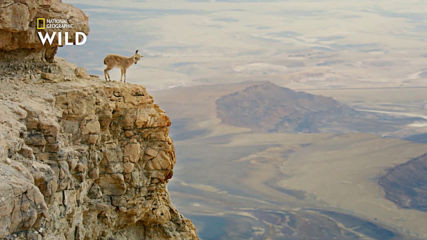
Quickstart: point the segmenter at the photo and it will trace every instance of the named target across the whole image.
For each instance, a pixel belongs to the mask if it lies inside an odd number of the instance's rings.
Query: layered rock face
[[[40,73],[34,81],[24,75],[0,81],[0,190],[0,238],[13,239],[197,239],[196,231],[192,223],[180,214],[170,201],[166,186],[173,173],[173,168],[176,161],[173,143],[168,133],[171,122],[165,113],[154,102],[143,86],[113,82],[108,83],[82,73],[81,69],[77,69],[61,60],[58,64],[59,73],[53,73],[50,77],[60,82],[53,82]]]
[[[59,0],[2,0],[0,3],[0,60],[5,61],[17,60],[22,61],[26,60],[37,61],[45,61],[52,62],[56,53],[58,46],[58,42],[56,38],[52,45],[47,44],[43,46],[38,36],[37,32],[41,31],[44,35],[46,32],[51,33],[54,31],[63,32],[68,32],[69,42],[74,42],[76,32],[83,32],[87,35],[89,31],[88,18],[83,11],[68,4],[64,4]],[[63,20],[72,26],[72,28],[60,29],[51,29],[47,28],[43,30],[37,30],[37,18]]]

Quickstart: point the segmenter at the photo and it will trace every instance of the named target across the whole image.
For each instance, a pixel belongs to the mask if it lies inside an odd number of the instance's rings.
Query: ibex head
[[[134,63],[137,64],[137,63],[143,56],[138,53],[139,51],[140,50],[136,50],[136,51],[133,57],[134,57]]]

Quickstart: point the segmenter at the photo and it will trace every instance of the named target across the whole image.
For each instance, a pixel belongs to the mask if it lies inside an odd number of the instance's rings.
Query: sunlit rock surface
[[[192,223],[181,215],[171,203],[166,185],[173,174],[173,168],[176,162],[174,146],[168,134],[171,121],[159,107],[143,86],[113,82],[108,84],[95,77],[83,78],[74,74],[75,66],[58,58],[58,72],[52,73],[53,79],[46,79],[40,74],[30,77],[26,75],[17,75],[13,78],[2,79],[1,84],[0,106],[1,110],[0,121],[1,128],[0,151],[0,187],[2,194],[0,200],[0,238],[24,239],[32,237],[47,239],[197,239],[196,231]]]
[[[52,62],[56,53],[59,44],[56,38],[51,46],[49,43],[43,46],[38,36],[37,32],[48,33],[52,34],[53,31],[64,32],[68,32],[69,42],[74,42],[76,32],[81,32],[88,34],[89,30],[88,17],[83,11],[68,4],[63,3],[59,0],[46,0],[42,1],[30,0],[18,1],[20,0],[4,0],[0,2],[0,60],[5,61],[17,60],[20,61],[26,60],[45,61]],[[56,29],[51,29],[37,30],[37,18],[64,20],[68,23],[72,25],[72,28]],[[65,41],[65,33],[62,40]]]

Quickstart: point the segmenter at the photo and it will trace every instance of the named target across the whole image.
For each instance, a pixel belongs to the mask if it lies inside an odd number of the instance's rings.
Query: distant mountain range
[[[237,126],[250,128],[255,131],[268,132],[303,132],[307,133],[328,132],[338,133],[351,132],[366,132],[377,133],[390,132],[399,129],[399,126],[405,125],[416,120],[415,118],[400,118],[382,114],[357,111],[347,105],[334,100],[333,98],[301,92],[278,86],[269,82],[263,82],[225,96],[219,98],[216,102],[216,106],[217,116],[221,119],[223,123]]]

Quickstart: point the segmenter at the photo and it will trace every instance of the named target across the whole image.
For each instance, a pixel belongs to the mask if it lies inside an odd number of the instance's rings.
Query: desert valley
[[[423,199],[423,189],[425,170],[419,167],[410,171],[400,171],[398,166],[425,153],[427,148],[423,137],[413,141],[403,140],[414,135],[420,136],[424,128],[413,127],[414,123],[426,123],[423,118],[427,113],[425,98],[427,88],[387,89],[343,89],[309,90],[317,99],[321,95],[334,98],[326,101],[325,112],[339,104],[344,105],[348,111],[385,112],[390,114],[367,115],[364,124],[366,131],[359,129],[361,118],[345,120],[337,110],[318,117],[316,123],[325,119],[324,129],[310,133],[296,129],[278,130],[251,128],[247,123],[257,118],[257,123],[262,123],[261,119],[271,120],[273,113],[279,114],[278,105],[294,108],[292,114],[283,114],[278,120],[289,119],[302,122],[312,115],[309,111],[319,112],[320,107],[310,108],[322,101],[303,101],[304,107],[291,100],[285,101],[291,94],[307,99],[307,93],[293,92],[267,82],[247,82],[239,84],[228,84],[180,88],[155,92],[154,95],[173,119],[171,133],[176,143],[177,157],[181,162],[169,187],[176,205],[194,221],[202,238],[207,239],[408,239],[423,239],[426,235],[424,220],[427,216]],[[394,197],[410,203],[418,198],[418,204],[403,207],[388,197],[390,192],[394,192]],[[400,188],[409,182],[416,184],[417,194],[405,194],[406,190]],[[220,119],[225,114],[222,99],[234,97],[227,105],[229,111],[226,119]],[[326,128],[337,115],[336,121],[348,124],[344,127]],[[412,105],[411,112],[401,112],[401,105]],[[245,116],[239,114],[239,105],[251,113]],[[383,184],[387,178],[392,178],[392,184]],[[212,225],[221,230],[212,231]],[[380,125],[378,121],[388,121]],[[395,129],[391,126],[401,126]]]

